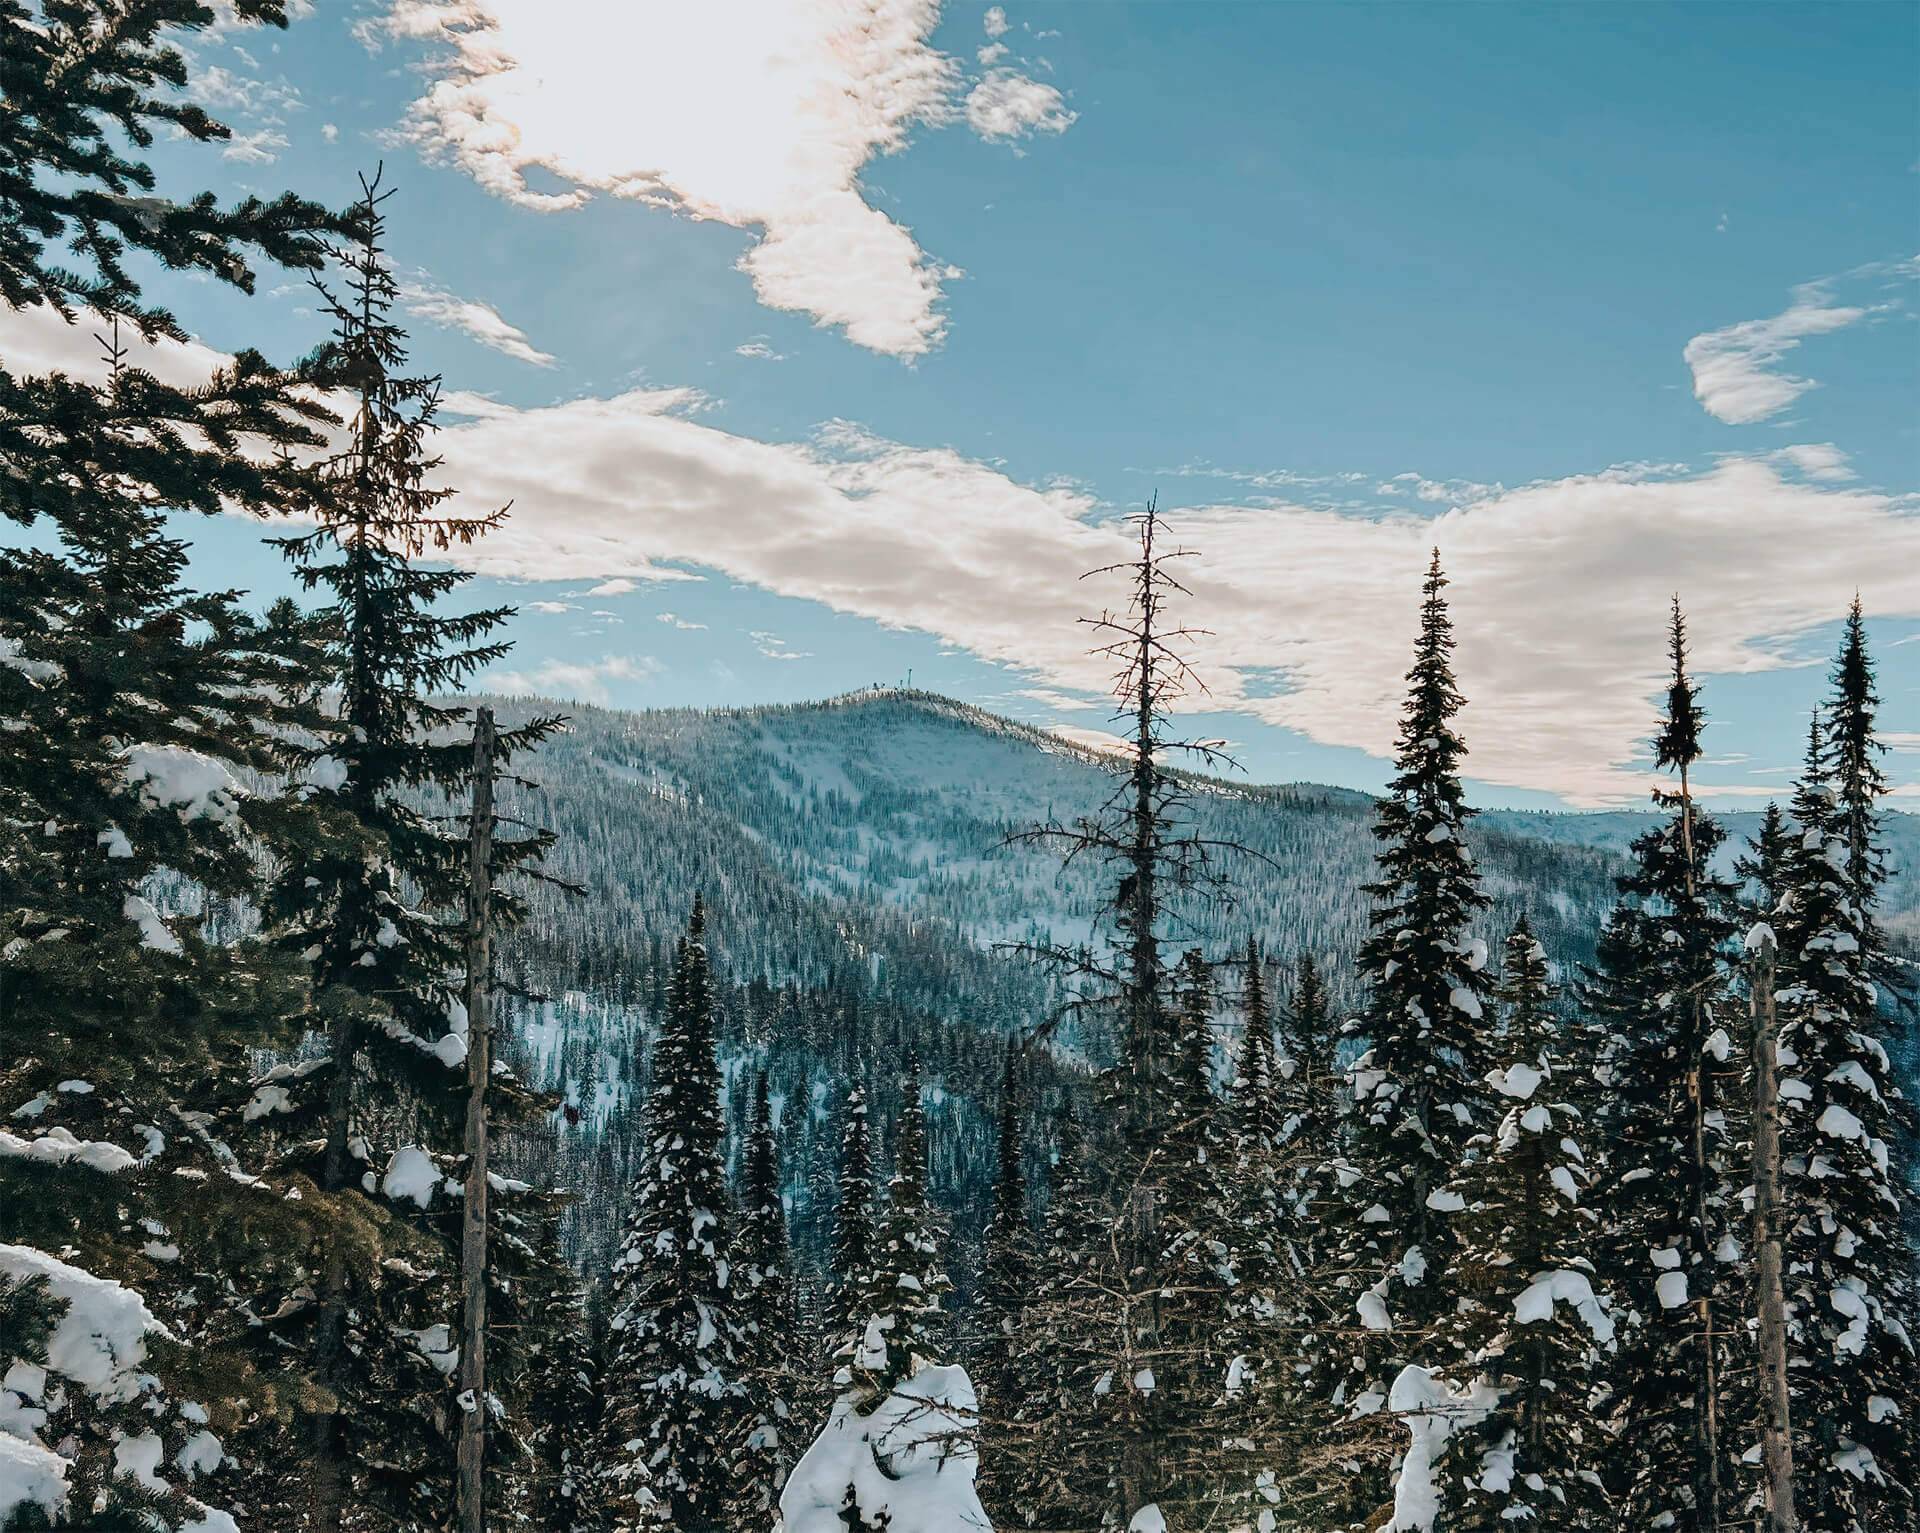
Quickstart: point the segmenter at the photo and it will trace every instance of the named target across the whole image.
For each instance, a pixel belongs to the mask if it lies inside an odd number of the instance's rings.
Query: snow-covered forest
[[[291,196],[227,206],[157,182],[141,153],[159,132],[214,144],[226,130],[166,90],[184,71],[169,29],[207,20],[194,0],[0,5],[0,301],[99,331],[97,377],[1,367],[0,727],[0,1533],[689,1532],[1634,1530],[1895,1533],[1920,1517],[1920,1123],[1914,1115],[1920,831],[1889,804],[1874,654],[1856,603],[1810,718],[1787,720],[1803,762],[1787,802],[1716,816],[1693,793],[1712,726],[1674,597],[1650,807],[1604,815],[1474,813],[1447,575],[1437,550],[1424,576],[1388,791],[1249,786],[1217,743],[1183,735],[1196,695],[1184,555],[1151,505],[1091,631],[1112,672],[1118,750],[1096,751],[927,693],[882,689],[811,706],[639,714],[483,694],[510,609],[474,609],[449,561],[516,513],[456,499],[433,449],[441,380],[411,370],[385,225],[414,211],[369,180],[338,210]],[[192,389],[145,372],[130,343],[181,335],[142,289],[159,272],[233,285],[311,280],[325,336],[297,363],[244,352]],[[196,522],[253,515],[304,593],[261,610],[188,576]],[[278,0],[234,0],[237,18],[275,22]]]

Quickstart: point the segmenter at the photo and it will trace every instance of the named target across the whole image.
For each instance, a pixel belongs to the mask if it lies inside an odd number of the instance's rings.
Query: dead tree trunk
[[[483,708],[476,713],[474,736],[473,793],[469,838],[469,884],[467,902],[466,981],[468,1097],[464,1144],[468,1161],[462,1222],[463,1343],[459,1374],[461,1416],[457,1449],[459,1533],[485,1533],[484,1462],[488,1413],[485,1359],[488,1263],[488,1131],[486,1095],[490,1074],[491,882],[495,729],[491,710]]]
[[[1761,1389],[1760,1413],[1765,1533],[1797,1533],[1799,1525],[1796,1513],[1778,1205],[1780,1161],[1778,1066],[1778,1027],[1774,995],[1774,940],[1764,929],[1753,955],[1749,979],[1754,1023],[1755,1116],[1753,1150],[1754,1222],[1753,1237],[1757,1261],[1757,1299]]]

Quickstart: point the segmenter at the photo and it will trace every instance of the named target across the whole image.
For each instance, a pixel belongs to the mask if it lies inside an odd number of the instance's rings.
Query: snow
[[[1507,1067],[1489,1072],[1485,1080],[1500,1094],[1520,1100],[1529,1100],[1545,1077],[1542,1071],[1533,1065],[1523,1062],[1517,1062]]]
[[[130,892],[124,898],[122,914],[140,928],[142,944],[151,949],[177,955],[183,951],[180,941],[162,921],[156,908],[142,896]]]
[[[791,1473],[780,1502],[783,1533],[844,1533],[848,1525],[885,1526],[889,1533],[990,1533],[991,1526],[974,1489],[978,1453],[973,1436],[977,1397],[964,1368],[925,1367],[863,1413],[861,1396],[851,1392],[838,1400],[825,1427]]]
[[[1837,1104],[1831,1104],[1823,1111],[1815,1126],[1819,1132],[1827,1137],[1848,1141],[1866,1138],[1866,1131],[1860,1120],[1849,1110]]]
[[[66,1479],[67,1463],[60,1456],[33,1442],[0,1432],[0,1525],[9,1524],[21,1507],[37,1507],[51,1520],[65,1508],[67,1495]]]
[[[1463,986],[1457,986],[1452,989],[1449,999],[1452,1007],[1473,1019],[1478,1020],[1482,1017],[1482,1009],[1479,999],[1471,990]]]
[[[130,1168],[139,1163],[131,1153],[109,1142],[79,1140],[66,1129],[55,1127],[39,1138],[25,1139],[0,1129],[0,1157],[19,1158],[60,1165],[75,1163],[103,1173],[116,1173]]]
[[[1867,1301],[1854,1285],[1855,1280],[1849,1280],[1830,1291],[1829,1302],[1833,1310],[1848,1321],[1846,1329],[1833,1341],[1836,1358],[1843,1353],[1859,1356],[1864,1350],[1871,1316]]]
[[[1604,1346],[1614,1341],[1615,1327],[1606,1307],[1594,1293],[1588,1275],[1578,1271],[1565,1269],[1539,1273],[1514,1303],[1516,1324],[1527,1324],[1550,1320],[1555,1303],[1568,1304],[1587,1325],[1597,1343]]]
[[[440,1172],[428,1154],[419,1146],[400,1147],[391,1158],[381,1184],[381,1189],[385,1196],[396,1201],[409,1200],[422,1210],[428,1207],[441,1180]]]
[[[1424,1205],[1430,1210],[1446,1213],[1463,1211],[1466,1206],[1462,1193],[1448,1189],[1437,1189],[1427,1195]]]
[[[111,1280],[102,1279],[30,1247],[0,1244],[0,1274],[18,1281],[46,1278],[50,1298],[67,1306],[46,1346],[49,1370],[70,1378],[104,1400],[123,1402],[137,1397],[141,1386],[138,1371],[146,1356],[146,1336],[166,1333],[136,1293]]]
[[[436,1323],[418,1330],[398,1329],[396,1333],[411,1340],[417,1352],[424,1358],[444,1377],[450,1377],[458,1365],[459,1349],[453,1338],[449,1326],[444,1323]]]
[[[1441,1493],[1433,1478],[1433,1467],[1453,1432],[1482,1422],[1498,1402],[1498,1391],[1481,1380],[1461,1392],[1423,1367],[1410,1365],[1402,1369],[1391,1387],[1387,1406],[1407,1425],[1411,1440],[1394,1487],[1394,1514],[1384,1533],[1433,1533],[1441,1508]]]
[[[1166,1533],[1167,1522],[1157,1503],[1149,1503],[1135,1512],[1128,1524],[1128,1533]]]
[[[157,807],[174,809],[183,822],[203,819],[222,824],[232,822],[244,791],[223,763],[190,749],[177,746],[140,745],[129,748],[123,755],[123,771],[129,785],[137,788],[148,801]]]
[[[1688,1302],[1688,1277],[1684,1271],[1671,1270],[1662,1273],[1656,1281],[1655,1288],[1656,1296],[1664,1309],[1674,1309]]]
[[[1380,1282],[1361,1294],[1356,1303],[1356,1311],[1367,1329],[1377,1331],[1388,1331],[1392,1329],[1392,1321],[1385,1302],[1385,1293],[1389,1280],[1384,1278]]]

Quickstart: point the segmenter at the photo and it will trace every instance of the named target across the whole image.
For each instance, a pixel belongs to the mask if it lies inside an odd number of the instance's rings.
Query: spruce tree
[[[1396,774],[1376,809],[1377,877],[1363,889],[1374,903],[1357,961],[1369,994],[1364,1012],[1348,1026],[1366,1042],[1349,1073],[1354,1109],[1338,1261],[1353,1341],[1330,1360],[1334,1401],[1351,1413],[1362,1471],[1353,1477],[1354,1510],[1361,1513],[1384,1499],[1384,1461],[1401,1446],[1400,1434],[1379,1416],[1396,1376],[1408,1365],[1433,1362],[1432,1331],[1454,1308],[1443,1274],[1455,1251],[1447,1214],[1430,1196],[1448,1183],[1472,1134],[1486,1128],[1485,1048],[1486,944],[1470,935],[1470,922],[1489,903],[1462,832],[1469,817],[1458,772],[1467,750],[1453,724],[1464,702],[1451,672],[1455,639],[1437,550],[1425,577],[1418,634],[1395,757]]]
[[[743,1330],[748,1342],[750,1363],[746,1379],[753,1425],[748,1437],[745,1481],[737,1499],[745,1515],[760,1519],[772,1517],[793,1459],[793,1390],[798,1375],[797,1316],[789,1269],[789,1246],[779,1147],[765,1070],[757,1074],[745,1158],[741,1230],[733,1279],[741,1290]]]
[[[1443,1469],[1446,1529],[1497,1533],[1518,1525],[1567,1531],[1614,1527],[1601,1478],[1612,1436],[1599,1409],[1616,1328],[1606,1281],[1595,1262],[1595,1218],[1583,1201],[1592,1180],[1580,1143],[1584,1126],[1578,1108],[1562,1098],[1568,1070],[1544,952],[1523,914],[1506,939],[1499,991],[1502,1064],[1487,1076],[1505,1115],[1437,1200],[1451,1208],[1457,1251],[1448,1279],[1460,1302],[1443,1327],[1447,1369],[1463,1398],[1498,1396],[1487,1415],[1452,1439]]]
[[[287,814],[275,795],[243,792],[238,776],[277,765],[278,734],[298,717],[282,700],[284,636],[244,615],[233,592],[197,592],[185,585],[186,549],[167,512],[307,513],[315,486],[288,455],[320,447],[332,415],[285,371],[245,348],[197,387],[163,384],[132,350],[133,339],[184,341],[180,324],[142,296],[142,269],[202,277],[249,294],[262,274],[313,270],[346,220],[295,196],[223,207],[212,195],[164,187],[146,158],[157,134],[216,145],[229,131],[179,94],[189,72],[182,36],[213,18],[196,0],[73,4],[0,8],[0,305],[99,328],[105,380],[31,372],[0,355],[0,515],[20,533],[0,559],[0,977],[0,1090],[16,1105],[0,1170],[8,1239],[0,1286],[25,1273],[12,1304],[41,1314],[22,1330],[27,1347],[90,1319],[59,1292],[86,1277],[170,1331],[122,1339],[111,1379],[66,1379],[57,1365],[16,1429],[16,1455],[56,1444],[68,1505],[109,1526],[196,1527],[256,1508],[253,1421],[287,1406],[286,1395],[249,1365],[237,1282],[248,1266],[291,1263],[310,1238],[305,1208],[263,1209],[251,1176],[201,1123],[256,1050],[293,1041],[294,972],[249,941],[218,947],[194,918],[194,902],[248,896]],[[284,25],[275,0],[239,0],[236,21]],[[155,875],[190,892],[178,911],[151,902]],[[114,1472],[121,1448],[152,1466],[142,1479]],[[50,1284],[32,1276],[43,1259],[60,1261]]]
[[[1872,876],[1876,861],[1853,854],[1860,823],[1826,778],[1829,762],[1846,762],[1846,748],[1824,740],[1817,717],[1791,810],[1796,833],[1787,857],[1784,894],[1777,910],[1784,1285],[1789,1312],[1788,1377],[1795,1437],[1795,1497],[1802,1526],[1811,1533],[1850,1533],[1912,1525],[1915,1463],[1908,1421],[1920,1407],[1912,1381],[1916,1315],[1912,1257],[1903,1237],[1903,1189],[1892,1172],[1901,1095],[1890,1067],[1871,969],[1874,945],[1855,879]],[[1861,840],[1871,845],[1871,817]]]
[[[838,1364],[845,1357],[850,1357],[864,1337],[866,1319],[864,1304],[876,1259],[875,1182],[866,1091],[856,1086],[848,1093],[843,1108],[836,1202],[830,1258],[830,1308],[829,1337],[832,1357],[836,1360],[834,1387],[841,1388],[852,1382],[852,1374]]]
[[[1760,829],[1748,843],[1748,852],[1735,859],[1734,872],[1748,884],[1742,906],[1759,920],[1770,920],[1786,889],[1786,872],[1791,851],[1791,831],[1776,802],[1769,801],[1764,810]]]
[[[537,1256],[529,1275],[527,1299],[518,1318],[531,1337],[522,1341],[521,1371],[528,1389],[523,1409],[522,1458],[512,1471],[515,1493],[511,1503],[520,1523],[543,1533],[598,1533],[602,1525],[594,1466],[598,1460],[602,1390],[584,1289],[563,1255],[557,1215],[544,1220]]]
[[[446,507],[455,490],[432,482],[439,379],[407,375],[407,337],[392,315],[399,293],[384,246],[386,198],[377,178],[362,182],[352,238],[332,251],[341,282],[313,281],[333,333],[306,366],[309,377],[352,401],[342,441],[313,474],[320,488],[312,530],[275,540],[305,589],[325,593],[307,685],[324,701],[295,752],[292,773],[307,818],[284,843],[266,909],[273,940],[307,967],[313,1030],[326,1045],[320,1060],[278,1066],[260,1081],[237,1126],[275,1140],[271,1165],[312,1177],[325,1215],[336,1222],[306,1286],[318,1303],[280,1304],[270,1344],[306,1352],[313,1383],[303,1423],[305,1453],[285,1466],[311,1527],[329,1533],[380,1518],[416,1518],[443,1504],[448,1470],[443,1372],[450,1352],[458,1226],[449,1190],[466,1087],[465,930],[469,846],[421,803],[422,796],[462,797],[472,769],[472,744],[458,736],[469,710],[441,698],[509,649],[494,633],[513,609],[437,610],[470,576],[424,562],[497,528],[505,512],[462,517]],[[556,718],[496,733],[495,764],[505,765],[557,727]],[[538,857],[549,837],[493,840],[495,880]],[[507,1072],[496,1071],[489,1097],[503,1117],[529,1101]],[[525,909],[517,894],[496,890],[493,917],[512,925]],[[399,1220],[371,1215],[368,1193]]]
[[[1030,1216],[1020,1048],[1010,1039],[1004,1051],[996,1129],[997,1152],[991,1214],[985,1233],[981,1269],[970,1312],[971,1343],[968,1367],[980,1400],[981,1475],[979,1492],[991,1512],[1010,1506],[1017,1490],[1021,1423],[1035,1420],[1047,1393],[1026,1355],[1028,1314],[1041,1273],[1041,1253]]]
[[[606,1473],[613,1533],[658,1527],[693,1533],[726,1527],[750,1422],[744,1375],[749,1355],[742,1294],[734,1288],[713,1011],[703,903],[698,896],[676,956],[665,1017],[654,1046],[641,1161],[612,1282],[613,1339],[607,1375]]]
[[[1685,624],[1676,602],[1670,632],[1671,675],[1655,761],[1677,775],[1677,790],[1656,789],[1653,800],[1669,818],[1637,838],[1582,998],[1598,1040],[1600,1097],[1594,1142],[1606,1155],[1595,1203],[1603,1217],[1602,1266],[1616,1285],[1622,1315],[1614,1373],[1614,1413],[1621,1435],[1608,1468],[1609,1485],[1625,1518],[1685,1530],[1719,1527],[1730,1512],[1735,1463],[1745,1446],[1731,1424],[1754,1416],[1734,1406],[1749,1298],[1743,1269],[1741,1189],[1748,1165],[1740,1140],[1745,1018],[1727,991],[1738,889],[1711,869],[1724,833],[1691,799],[1690,769],[1700,756],[1704,717],[1686,667]]]
[[[928,1198],[926,1121],[918,1062],[911,1060],[902,1087],[893,1172],[888,1185],[886,1208],[875,1235],[869,1264],[853,1295],[854,1342],[849,1358],[852,1385],[867,1407],[909,1379],[924,1366],[938,1362],[944,1350],[947,1300],[952,1288],[940,1250],[940,1236]]]

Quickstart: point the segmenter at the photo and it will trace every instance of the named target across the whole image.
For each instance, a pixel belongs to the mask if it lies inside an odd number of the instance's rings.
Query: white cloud
[[[1779,370],[1777,365],[1807,337],[1831,333],[1856,323],[1870,311],[1864,307],[1833,305],[1827,284],[1815,281],[1795,289],[1791,306],[1773,317],[1746,321],[1695,336],[1685,347],[1683,356],[1693,375],[1695,396],[1712,415],[1729,424],[1752,424],[1777,414],[1817,385],[1813,380]]]
[[[525,604],[525,609],[544,614],[559,614],[580,609],[574,604],[561,601],[537,600]]]
[[[983,24],[986,35],[994,40],[1001,37],[1009,30],[1009,23],[1004,6],[994,5],[987,8],[983,18]]]
[[[401,299],[408,313],[434,324],[460,331],[482,345],[537,367],[552,367],[555,357],[534,347],[523,331],[505,320],[493,306],[482,301],[462,298],[427,280],[400,285]]]
[[[790,648],[783,639],[770,632],[754,631],[750,635],[762,657],[778,661],[797,661],[811,657],[811,652],[797,651]]]
[[[683,619],[671,612],[662,612],[656,615],[657,621],[682,631],[701,631],[707,629],[708,625]]]
[[[959,273],[922,250],[908,229],[871,204],[860,177],[871,160],[903,149],[914,129],[952,121],[966,81],[961,62],[930,45],[939,0],[665,0],[642,7],[606,0],[557,6],[538,0],[389,0],[381,17],[358,28],[363,39],[402,38],[429,43],[428,85],[409,110],[405,131],[430,155],[452,161],[494,194],[539,211],[576,209],[596,193],[632,199],[757,233],[739,263],[768,307],[805,313],[871,350],[911,359],[935,349],[945,335],[942,284]],[[990,118],[998,127],[1039,109],[1028,94]],[[1026,122],[1020,131],[1063,128],[1056,109]],[[559,183],[536,187],[530,173]]]
[[[1920,619],[1920,517],[1902,497],[1802,476],[1759,456],[1730,458],[1701,473],[1635,466],[1493,491],[1435,514],[1275,504],[1174,509],[1170,536],[1200,553],[1188,569],[1196,619],[1216,632],[1194,655],[1220,707],[1300,730],[1317,741],[1384,754],[1391,748],[1427,549],[1437,542],[1452,578],[1471,773],[1490,783],[1558,792],[1582,804],[1638,799],[1648,783],[1642,751],[1662,678],[1667,595],[1679,583],[1701,675],[1763,671],[1801,663],[1794,641],[1841,615],[1857,588],[1869,618]],[[941,639],[1022,672],[1033,687],[1099,696],[1106,678],[1074,618],[1123,593],[1080,574],[1126,553],[1124,536],[1089,493],[1072,485],[1030,486],[948,448],[915,448],[833,421],[808,442],[776,444],[728,433],[698,420],[696,391],[660,388],[523,410],[468,394],[451,395],[438,442],[446,479],[477,505],[516,504],[500,532],[456,553],[465,566],[506,579],[697,579],[661,561],[696,563],[744,583]],[[97,368],[90,339],[40,315],[0,315],[0,353],[17,369],[60,355]],[[213,354],[162,347],[157,368],[178,377]],[[1745,774],[1727,793],[1765,791]]]
[[[1777,450],[1770,457],[1789,466],[1804,477],[1830,483],[1849,481],[1858,477],[1849,464],[1848,455],[1832,443],[1790,445]]]
[[[562,699],[604,703],[611,699],[610,681],[644,682],[658,675],[663,667],[653,658],[609,655],[596,662],[580,663],[550,659],[529,671],[511,670],[489,671],[476,680],[477,689],[503,695],[538,695]]]
[[[626,578],[608,579],[592,587],[585,593],[591,597],[605,597],[629,594],[637,588],[634,580]],[[597,615],[612,616],[611,612]]]
[[[285,149],[289,142],[284,134],[273,128],[263,128],[254,132],[233,134],[225,143],[221,151],[223,159],[245,164],[267,164],[276,161],[280,150]]]
[[[339,134],[339,130],[336,124],[329,122],[321,125],[321,133],[324,140],[330,143],[337,141]]]
[[[746,358],[775,361],[785,360],[784,355],[774,350],[768,343],[761,339],[755,339],[735,347],[735,354]]]
[[[975,134],[990,141],[1006,141],[1042,132],[1061,134],[1076,120],[1077,114],[1066,108],[1060,90],[1008,68],[993,68],[973,87],[966,99],[966,117]]]

